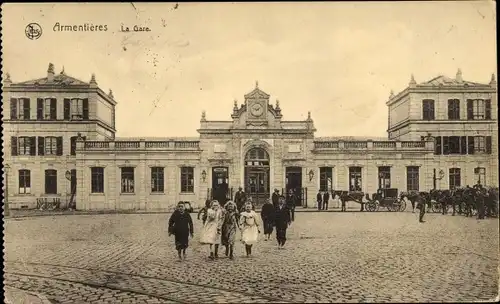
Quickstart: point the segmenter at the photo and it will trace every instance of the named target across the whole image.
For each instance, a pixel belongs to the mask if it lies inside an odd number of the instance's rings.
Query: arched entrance
[[[262,148],[257,147],[251,149],[246,153],[244,165],[245,165],[244,173],[245,191],[247,195],[252,197],[253,202],[257,205],[262,205],[269,196],[270,194],[270,158],[268,152]]]

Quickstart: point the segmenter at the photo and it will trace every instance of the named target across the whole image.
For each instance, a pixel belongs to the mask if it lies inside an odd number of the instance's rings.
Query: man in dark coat
[[[282,248],[286,242],[286,231],[290,224],[291,226],[291,214],[289,209],[286,205],[285,199],[282,195],[279,200],[279,204],[274,213],[274,225],[276,228],[276,236],[278,243],[278,248]]]
[[[322,210],[322,201],[323,197],[320,191],[318,191],[317,196],[317,202],[318,210]]]
[[[323,195],[323,210],[328,210],[329,198],[330,198],[329,193],[328,191],[325,191]]]
[[[274,221],[274,213],[276,209],[273,206],[269,200],[268,198],[265,203],[262,207],[261,212],[261,217],[264,227],[264,231],[265,241],[269,240],[271,235],[273,231]]]
[[[234,199],[234,201],[237,207],[238,211],[241,211],[243,207],[247,200],[246,194],[243,190],[242,187],[239,187],[239,189],[236,193]]]
[[[273,194],[272,195],[272,203],[275,209],[276,208],[277,208],[279,203],[280,193],[279,195],[279,190],[277,189],[275,189]]]
[[[169,236],[173,234],[175,237],[175,245],[178,255],[179,260],[182,260],[181,251],[184,259],[186,258],[186,250],[188,247],[188,242],[189,236],[193,237],[194,232],[192,219],[189,213],[185,210],[185,206],[184,202],[179,202],[176,209],[171,216],[169,220],[169,224],[168,229]]]

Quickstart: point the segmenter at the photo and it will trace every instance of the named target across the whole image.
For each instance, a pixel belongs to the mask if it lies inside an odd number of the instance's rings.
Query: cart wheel
[[[441,204],[439,202],[433,201],[431,207],[433,212],[436,213],[440,213],[442,210]]]
[[[374,212],[378,210],[378,201],[376,200],[372,201],[371,201],[366,204],[366,209],[371,212]]]

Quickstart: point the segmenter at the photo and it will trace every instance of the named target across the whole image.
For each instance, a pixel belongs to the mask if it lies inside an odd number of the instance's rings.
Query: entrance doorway
[[[270,167],[269,154],[263,148],[253,148],[247,152],[245,156],[245,170],[244,174],[245,180],[245,191],[252,200],[256,206],[260,206],[264,204],[265,200],[269,198],[270,194],[270,181],[269,177]]]
[[[286,179],[286,194],[290,193],[290,191],[293,191],[297,198],[296,202],[295,203],[296,206],[300,206],[302,203],[302,167],[286,167],[285,171]]]
[[[230,196],[229,189],[229,182],[228,167],[212,167],[212,199],[217,199],[222,205],[227,201],[229,194]]]

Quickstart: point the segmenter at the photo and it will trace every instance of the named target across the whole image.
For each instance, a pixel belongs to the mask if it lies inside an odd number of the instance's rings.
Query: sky
[[[54,64],[57,72],[64,68],[67,75],[88,82],[94,72],[99,86],[107,93],[111,88],[118,103],[116,110],[117,137],[140,137],[197,136],[202,110],[206,111],[206,120],[230,120],[234,101],[244,102],[243,95],[253,90],[258,80],[260,89],[271,95],[271,104],[279,100],[284,120],[304,120],[309,110],[317,131],[315,136],[363,136],[386,137],[388,111],[385,104],[392,89],[396,93],[406,88],[413,73],[417,82],[423,82],[440,75],[454,77],[459,67],[465,80],[488,83],[492,73],[496,73],[496,25],[495,5],[493,1],[450,2],[410,2],[218,3],[156,3],[2,4],[3,74],[9,73],[13,83],[45,77],[49,62]],[[62,25],[107,25],[107,32],[62,32],[52,30],[57,21]],[[24,33],[27,23],[39,23],[43,30],[42,36],[35,40],[28,39]],[[122,26],[132,29],[134,25],[148,27],[150,32],[120,32]]]

